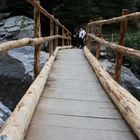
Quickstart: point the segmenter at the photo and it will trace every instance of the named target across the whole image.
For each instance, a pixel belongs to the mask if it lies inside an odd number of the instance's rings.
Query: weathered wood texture
[[[41,48],[40,44],[35,46],[34,57],[34,78],[36,78],[40,71],[40,54]],[[40,16],[40,12],[38,8],[34,8],[34,21],[35,25],[34,28],[34,32],[35,38],[37,38],[41,37],[41,31]],[[38,0],[35,1],[38,3],[40,3],[40,1]]]
[[[71,33],[67,28],[63,25],[52,15],[47,11],[45,11],[47,10],[43,8],[40,4],[35,1],[37,0],[25,0],[35,7],[37,7],[38,9],[38,6],[40,11],[43,15],[44,13],[44,17],[45,16],[52,20],[61,27],[63,27],[64,26],[64,29],[71,34]]]
[[[50,19],[50,36],[53,36],[54,34],[54,24],[52,19]],[[53,46],[54,48],[53,40],[51,40],[49,44],[49,53],[50,55],[48,56],[51,56],[53,52]]]
[[[106,47],[113,49],[123,54],[124,55],[133,56],[131,57],[139,58],[140,60],[140,51],[138,50],[137,50],[130,48],[119,45],[116,44],[105,40],[103,38],[101,39],[98,37],[92,34],[88,34],[88,36],[92,37],[95,41],[99,42]]]
[[[121,68],[123,59],[123,55],[119,52],[116,52],[116,56],[115,69],[114,77],[115,81],[118,81],[116,82],[120,83],[121,75]],[[125,35],[127,28],[127,21],[124,21],[120,22],[120,36],[119,43],[118,44],[122,46],[125,46]],[[128,14],[128,10],[124,9],[122,11],[122,15],[127,15]]]
[[[0,53],[2,51],[6,51],[12,49],[13,48],[17,48],[22,47],[28,45],[32,45],[32,46],[41,44],[42,43],[45,41],[49,41],[57,38],[63,39],[61,38],[67,39],[71,39],[69,38],[58,35],[54,35],[56,36],[45,37],[35,38],[34,39],[30,38],[26,38],[14,41],[10,41],[3,43],[0,44]]]
[[[90,52],[91,50],[91,37],[90,36],[87,36],[86,40],[87,39],[86,43],[87,47],[89,50]],[[87,33],[90,33],[91,35],[92,31],[93,26],[89,26],[91,25],[87,26]],[[91,23],[93,20],[90,20]]]
[[[55,25],[55,35],[58,35],[59,33],[59,27],[56,23]],[[56,38],[55,41],[55,47],[58,47],[58,38]]]
[[[119,110],[128,123],[129,125],[133,130],[139,139],[140,139],[140,106],[140,102],[136,99],[126,90],[122,87],[116,82],[112,79],[110,75],[103,69],[95,57],[91,54],[87,48],[84,48],[84,51],[85,55],[93,68],[101,83],[104,88]]]
[[[62,36],[65,36],[65,31],[63,26],[62,29]],[[63,47],[65,42],[64,41],[66,40],[62,39],[62,45]]]
[[[135,136],[134,136],[129,128],[121,116],[104,91],[98,81],[91,67],[85,58],[82,50],[78,49],[70,49],[66,50],[63,50],[58,53],[56,60],[52,68],[49,78],[39,102],[33,117],[26,135],[24,140],[94,140],[136,140]]]
[[[99,42],[97,42],[96,54],[96,58],[98,61],[100,57],[100,53],[101,43]],[[98,37],[101,38],[102,36],[102,24],[100,24],[98,28]],[[100,17],[99,20],[102,20],[104,18]]]
[[[21,100],[16,107],[14,111],[4,126],[1,130],[0,136],[1,135],[6,136],[6,140],[21,140],[23,139],[29,124],[36,106],[43,90],[49,74],[53,63],[59,49],[64,49],[61,47],[57,47],[54,53],[55,54],[51,56],[48,62],[47,62],[42,70],[33,83],[29,88]],[[66,48],[70,48],[71,46],[67,47],[63,47]]]
[[[122,21],[136,19],[140,18],[140,12],[136,12],[134,13],[122,16],[109,19],[108,20],[96,21],[89,23],[87,24],[90,25],[94,25],[105,24],[109,24],[116,23]]]

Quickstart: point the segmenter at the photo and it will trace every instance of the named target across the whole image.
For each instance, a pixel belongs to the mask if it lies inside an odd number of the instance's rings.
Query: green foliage
[[[133,34],[126,37],[126,45],[125,46],[139,50],[140,50],[140,33],[136,33],[136,34],[133,35]],[[138,59],[127,56],[125,57],[124,58],[125,63],[128,63],[130,68],[135,74],[139,76],[140,79],[140,60]]]
[[[121,14],[122,9],[126,8],[129,9],[129,12],[133,12],[138,10],[136,9],[140,8],[135,5],[137,4],[138,6],[139,0],[105,0],[107,1],[102,0],[98,1],[98,0],[61,0],[55,0],[57,1],[56,4],[53,9],[54,15],[60,19],[61,20],[62,18],[62,21],[65,25],[75,27],[79,26],[85,23],[86,24],[89,20],[90,19],[97,20],[101,15],[104,19],[118,16],[122,15]]]

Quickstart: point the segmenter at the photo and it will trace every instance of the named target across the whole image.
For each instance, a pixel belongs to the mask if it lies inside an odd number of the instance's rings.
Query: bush
[[[136,76],[138,76],[139,79],[140,77],[140,59],[137,59],[129,56],[125,56],[124,59],[124,63],[128,64],[130,69],[131,69]],[[126,36],[125,45],[126,46],[130,48],[134,48],[135,49],[140,50],[140,33],[138,34],[137,32],[136,34],[132,34],[131,36],[131,34]]]

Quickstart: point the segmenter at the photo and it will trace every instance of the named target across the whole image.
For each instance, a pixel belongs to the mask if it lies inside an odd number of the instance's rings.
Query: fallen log
[[[129,125],[140,140],[140,102],[131,95],[127,90],[122,87],[116,82],[114,80],[102,67],[99,63],[99,61],[91,54],[87,48],[86,46],[84,49],[84,53],[87,59],[91,65],[95,72],[101,84],[105,90],[107,94],[112,100]]]
[[[59,49],[65,49],[73,47],[71,46],[66,46],[62,47],[57,47],[53,54],[50,58],[49,60],[45,65],[40,73],[32,84],[27,91],[16,107],[14,111],[1,130],[0,135],[6,137],[6,140],[23,140],[24,137],[26,133],[28,126],[30,122],[36,106],[38,102],[44,88],[45,84],[47,80],[52,66]]]

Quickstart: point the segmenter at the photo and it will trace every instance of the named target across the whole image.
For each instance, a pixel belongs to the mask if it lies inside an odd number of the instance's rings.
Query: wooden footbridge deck
[[[30,45],[35,47],[34,68],[34,81],[18,104],[10,117],[0,131],[0,140],[79,140],[133,140],[140,139],[140,102],[136,99],[125,89],[119,85],[122,61],[124,55],[135,57],[136,59],[140,59],[140,51],[125,47],[124,44],[127,21],[132,19],[136,19],[140,18],[140,12],[129,14],[127,10],[123,10],[122,16],[106,20],[92,21],[87,24],[87,34],[86,45],[83,50],[74,48],[72,48],[71,41],[71,32],[52,15],[51,15],[40,5],[39,0],[26,0],[35,7],[34,13],[35,29],[35,38],[25,38],[18,40],[6,42],[0,44],[0,52],[7,51],[11,49]],[[116,61],[114,73],[114,79],[102,68],[99,62],[100,52],[100,47],[103,45],[116,51]],[[102,30],[102,24],[108,24],[115,23],[120,21],[120,37],[118,45],[103,39]],[[50,37],[42,37],[40,32],[41,28],[40,23],[40,12],[50,19]],[[49,59],[44,66],[42,70],[40,70],[40,56],[41,44],[45,43],[49,41]],[[97,42],[96,47],[96,59],[91,52],[91,44],[93,39]],[[92,28],[97,25],[99,26],[98,36],[92,35]],[[62,35],[58,34],[62,33]]]
[[[96,76],[88,62],[84,56],[82,50],[78,49],[66,49],[59,52],[54,63],[47,83],[44,89],[41,97],[29,127],[26,135],[24,140],[94,140],[135,140],[136,138],[133,134],[128,126],[116,108],[106,94],[104,90],[100,84]]]

